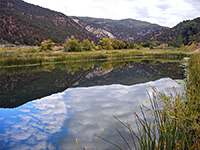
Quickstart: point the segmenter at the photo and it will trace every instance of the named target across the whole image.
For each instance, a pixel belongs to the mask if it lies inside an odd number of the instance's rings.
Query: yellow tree
[[[49,50],[53,50],[53,48],[55,45],[54,41],[53,43],[52,40],[48,39],[49,40],[43,40],[45,41],[41,42],[40,50],[43,51],[44,50],[45,51]]]
[[[84,39],[82,43],[82,49],[85,51],[91,51],[92,50],[92,46],[89,40],[88,39]]]
[[[124,41],[120,41],[120,49],[123,49],[127,46],[125,42]]]
[[[78,52],[82,51],[81,43],[79,43],[79,40],[74,38],[74,37],[73,35],[70,39],[69,38],[65,44],[63,44],[65,51],[74,52]]]
[[[113,49],[112,44],[112,39],[108,38],[103,38],[102,42],[103,40],[103,49],[110,50],[112,50]]]
[[[115,38],[112,42],[112,47],[115,49],[120,49],[120,41],[116,39]]]
[[[94,41],[92,41],[91,44],[93,50],[97,50],[97,46],[96,48]]]

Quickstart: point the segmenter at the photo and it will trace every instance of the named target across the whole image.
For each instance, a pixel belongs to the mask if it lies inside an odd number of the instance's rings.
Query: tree
[[[198,23],[196,22],[189,22],[185,24],[184,24],[181,35],[183,39],[183,43],[186,45],[189,44],[190,40],[189,41],[190,36],[192,36],[197,35],[199,30],[198,29]]]
[[[101,45],[98,45],[98,50],[102,50],[103,49]]]
[[[128,41],[124,40],[122,41],[126,44],[125,45],[124,49],[127,49],[128,45]]]
[[[120,41],[120,49],[124,49],[126,47],[126,43],[124,41]]]
[[[97,50],[97,46],[96,48],[94,41],[92,41],[91,44],[93,50]]]
[[[112,39],[110,38],[103,38],[103,49],[110,50],[114,49],[113,48],[112,45]]]
[[[78,52],[82,51],[81,43],[79,43],[79,40],[74,38],[74,37],[73,35],[70,39],[69,38],[65,44],[63,44],[65,50],[71,52]]]
[[[191,47],[195,46],[194,42],[192,42],[190,46],[193,46]]]
[[[17,41],[15,41],[14,44],[18,46],[21,44]]]
[[[137,44],[134,44],[134,47],[138,50],[142,49],[142,46]]]
[[[98,50],[102,50],[104,45],[102,40],[100,40],[98,44]]]
[[[92,50],[92,46],[89,40],[88,39],[84,39],[82,43],[82,49],[85,51],[91,51]]]
[[[133,42],[130,42],[128,46],[126,47],[129,49],[134,49],[135,47]]]
[[[182,45],[183,44],[182,41],[178,40],[173,40],[173,41],[169,43],[169,47],[170,46],[177,48],[180,48]]]
[[[188,41],[189,43],[188,44],[190,45],[196,41],[197,41],[196,36],[189,36],[189,40]]]
[[[119,41],[116,39],[115,38],[112,42],[112,47],[115,49],[120,49],[120,45],[121,47],[120,42],[121,41]]]
[[[113,50],[113,47],[109,44],[108,44],[104,46],[104,49],[109,50]]]
[[[141,43],[141,46],[144,47],[150,47],[152,44],[149,42],[144,42],[146,43]]]
[[[49,40],[43,40],[45,41],[41,42],[40,50],[42,51],[45,50],[43,51],[52,50],[55,44],[54,41],[53,43],[51,39],[47,39]]]
[[[35,40],[34,45],[34,46],[38,46],[39,45],[39,41],[37,40]]]

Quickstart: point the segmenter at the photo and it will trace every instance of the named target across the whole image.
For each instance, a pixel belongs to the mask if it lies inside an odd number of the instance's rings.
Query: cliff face
[[[132,41],[137,38],[139,37],[147,34],[160,29],[164,29],[166,28],[155,24],[152,24],[147,22],[131,19],[115,20],[98,18],[82,17],[71,17],[74,21],[96,36],[101,39],[104,38],[115,38],[119,40],[123,40]]]
[[[21,0],[0,0],[0,32],[1,30],[0,37],[1,41],[13,42],[17,41],[22,44],[26,44],[33,45],[35,40],[41,41],[45,39],[51,39],[57,43],[62,43],[73,34],[76,38],[83,39],[87,39],[96,41],[99,39],[93,35],[75,22],[70,18],[64,14],[47,9],[27,3]]]

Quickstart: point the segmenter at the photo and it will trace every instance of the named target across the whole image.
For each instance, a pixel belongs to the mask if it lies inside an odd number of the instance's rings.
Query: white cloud
[[[123,121],[129,120],[133,128],[135,129],[132,111],[139,112],[139,104],[147,102],[148,98],[146,94],[147,89],[150,93],[152,90],[148,85],[156,86],[156,88],[160,91],[170,87],[181,87],[170,78],[165,78],[159,80],[146,83],[143,83],[130,86],[119,85],[119,84],[114,85],[98,86],[84,88],[70,88],[63,92],[49,96],[33,101],[31,105],[24,105],[9,116],[6,115],[5,120],[5,132],[0,133],[0,140],[3,143],[2,148],[8,147],[8,149],[49,149],[75,149],[75,138],[79,139],[81,145],[83,144],[89,149],[95,146],[95,134],[111,139],[116,143],[121,140],[120,137],[113,127],[116,125],[120,128],[118,122],[113,118],[112,114],[118,117]],[[109,145],[101,144],[102,141],[98,141],[98,143],[102,149],[108,149]],[[128,137],[127,133],[122,129],[124,136]],[[12,116],[17,116],[17,117],[14,121]],[[7,123],[12,120],[13,124]],[[25,112],[22,110],[30,110]]]
[[[22,112],[30,112],[30,110],[24,109],[19,110]]]
[[[50,0],[24,0],[27,2],[31,3],[55,10],[63,13],[69,16],[85,16],[101,18],[120,19],[130,18],[135,19],[146,21],[159,24],[164,26],[168,26],[170,27],[174,26],[183,20],[192,19],[199,16],[200,12],[200,1],[198,0],[186,1],[188,0],[150,0],[103,0],[99,1],[93,0],[83,0],[85,1],[79,0],[56,0],[58,1]]]

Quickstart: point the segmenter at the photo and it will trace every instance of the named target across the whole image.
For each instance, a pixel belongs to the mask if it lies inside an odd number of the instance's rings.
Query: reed
[[[127,141],[120,131],[115,127],[115,128],[122,140],[129,150],[133,148],[137,150],[199,150],[200,148],[200,55],[192,55],[189,60],[188,73],[188,78],[184,94],[176,91],[167,95],[163,92],[159,92],[153,86],[153,98],[149,96],[151,108],[147,108],[147,111],[150,112],[152,118],[154,119],[149,120],[145,112],[146,108],[140,106],[142,116],[140,116],[134,112],[135,120],[137,128],[137,131],[133,130],[133,128],[128,121],[126,123],[122,121],[115,117],[119,122],[123,126],[129,131],[132,141]],[[110,141],[99,136],[99,138],[111,144],[117,148],[115,149],[122,149],[120,146]]]
[[[147,49],[139,50],[103,50],[99,51],[77,52],[71,52],[55,51],[55,50],[43,52],[39,52],[37,48],[37,47],[20,47],[16,48],[10,48],[4,49],[0,51],[0,65],[1,67],[8,66],[15,66],[39,64],[44,64],[62,62],[85,62],[101,60],[121,59],[126,58],[148,57],[151,58],[181,58],[190,54],[187,52],[175,49],[171,50],[158,49],[152,50]]]

